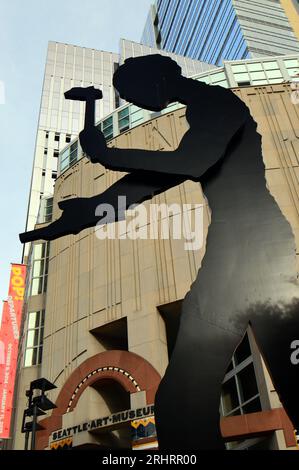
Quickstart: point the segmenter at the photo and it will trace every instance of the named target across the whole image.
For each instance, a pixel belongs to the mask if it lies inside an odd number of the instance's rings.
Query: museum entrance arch
[[[76,406],[72,413],[75,415],[73,419],[75,423],[81,423],[89,419],[91,423],[94,418],[102,417],[113,416],[131,409],[131,393],[121,384],[113,378],[104,378],[100,376],[98,380],[84,390],[78,401]],[[97,427],[92,431],[74,436],[73,445],[80,449],[91,448],[90,446],[99,445],[101,449],[108,449],[130,448],[132,441],[132,432],[130,420],[126,422],[117,422],[114,426],[102,427]]]
[[[161,380],[161,376],[151,364],[140,356],[132,352],[113,350],[100,353],[89,358],[74,370],[62,387],[57,398],[56,403],[57,408],[53,410],[51,416],[40,421],[39,423],[45,428],[37,433],[37,449],[43,450],[49,446],[49,440],[53,432],[62,429],[64,416],[74,411],[85,390],[89,387],[96,391],[101,390],[102,398],[104,400],[113,388],[113,393],[109,403],[106,401],[107,406],[115,409],[118,398],[122,406],[126,405],[131,394],[138,392],[145,392],[145,397],[146,405],[152,405],[154,402],[156,391]],[[128,410],[130,407],[120,411]]]

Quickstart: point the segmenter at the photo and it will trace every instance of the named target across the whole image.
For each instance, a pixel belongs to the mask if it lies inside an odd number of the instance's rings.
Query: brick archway
[[[49,437],[52,432],[62,427],[62,416],[66,413],[71,412],[76,406],[80,397],[86,388],[97,381],[108,378],[116,381],[128,392],[132,393],[140,391],[145,391],[147,404],[154,403],[155,394],[161,379],[159,374],[150,363],[141,357],[134,353],[125,351],[112,350],[97,354],[89,358],[74,370],[61,389],[57,398],[56,403],[57,408],[53,410],[52,414],[50,417],[40,421],[45,429],[37,433],[37,449],[41,450],[48,446]]]

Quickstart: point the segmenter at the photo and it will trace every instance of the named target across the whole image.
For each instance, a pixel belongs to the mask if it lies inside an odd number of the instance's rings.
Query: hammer
[[[75,87],[69,90],[64,93],[65,98],[68,99],[78,101],[86,101],[85,116],[84,129],[89,129],[95,125],[95,101],[104,97],[101,90],[91,86],[86,88],[80,87]]]

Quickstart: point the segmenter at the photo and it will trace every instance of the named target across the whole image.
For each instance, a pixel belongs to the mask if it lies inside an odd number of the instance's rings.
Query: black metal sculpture
[[[106,168],[131,172],[100,195],[90,198],[78,198],[61,202],[59,206],[63,211],[61,218],[44,228],[20,235],[22,243],[39,239],[52,240],[66,234],[75,233],[100,222],[94,211],[100,203],[110,203],[117,209],[117,196],[127,196],[127,207],[134,203],[139,203],[188,179],[200,181],[212,211],[212,222],[208,233],[206,253],[199,274],[183,303],[179,332],[170,363],[156,395],[156,417],[160,449],[220,449],[224,446],[219,430],[219,402],[222,380],[232,356],[250,323],[281,400],[295,427],[299,427],[299,415],[297,389],[299,375],[298,368],[291,361],[291,344],[299,335],[299,296],[294,239],[290,226],[266,187],[265,172],[261,149],[261,138],[247,107],[232,91],[182,77],[180,67],[169,58],[158,55],[127,59],[114,75],[114,84],[122,97],[138,106],[155,111],[165,108],[169,103],[178,101],[186,105],[186,118],[190,126],[177,149],[171,152],[108,148],[103,135],[94,125],[94,100],[101,98],[101,92],[92,88],[74,88],[65,94],[66,98],[86,101],[86,115],[85,128],[80,134],[81,146],[92,162],[103,164]]]

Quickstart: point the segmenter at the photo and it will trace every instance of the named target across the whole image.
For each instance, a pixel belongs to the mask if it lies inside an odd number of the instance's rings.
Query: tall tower
[[[295,35],[289,20],[279,0],[157,0],[150,10],[144,30],[141,42],[147,45],[158,47],[162,49],[215,65],[221,65],[224,60],[231,60],[290,54],[299,52],[299,42]]]

